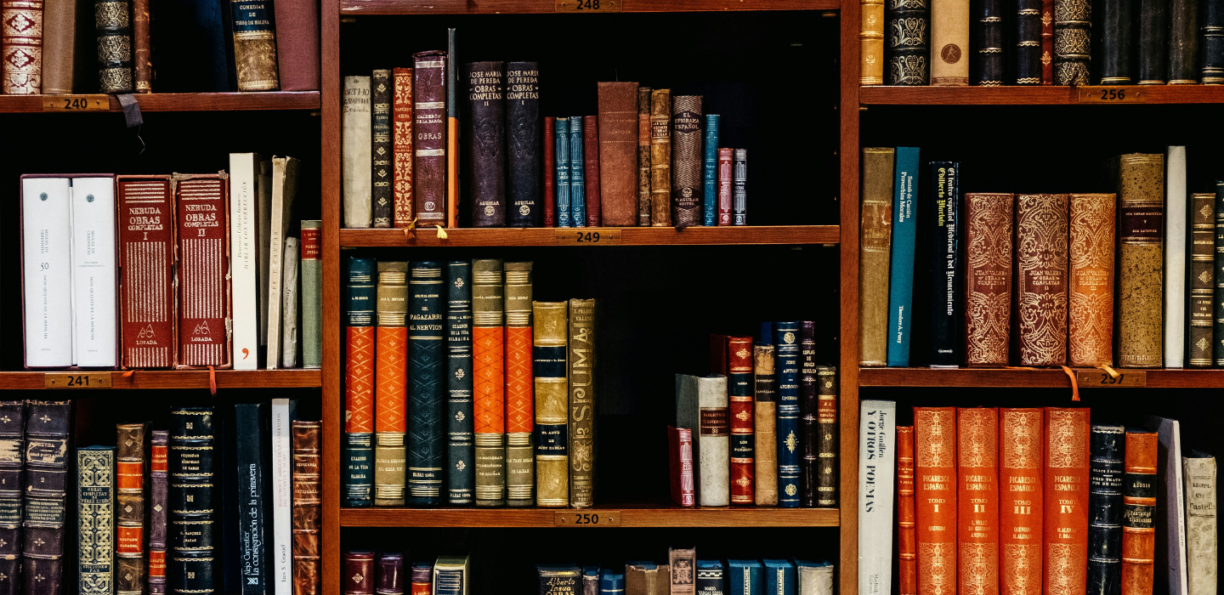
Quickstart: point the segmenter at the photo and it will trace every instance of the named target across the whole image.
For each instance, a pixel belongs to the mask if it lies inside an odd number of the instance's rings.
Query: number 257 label
[[[621,12],[622,8],[622,0],[555,0],[554,8],[554,12],[577,13],[610,12]]]

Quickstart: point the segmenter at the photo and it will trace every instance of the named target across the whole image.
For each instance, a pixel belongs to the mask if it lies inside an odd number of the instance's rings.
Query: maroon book
[[[719,148],[718,153],[718,192],[717,203],[718,211],[717,226],[730,226],[732,222],[733,194],[733,148]]]
[[[285,91],[304,91],[320,89],[319,3],[315,0],[279,0],[273,3],[280,90]]]
[[[673,427],[669,425],[668,430],[669,462],[669,481],[671,498],[678,505],[685,507],[694,507],[695,501],[692,450],[692,433],[690,429]]]
[[[556,117],[545,117],[544,124],[544,217],[543,226],[548,227],[555,227],[556,222],[555,187],[556,183],[555,158],[555,137]]]
[[[1054,0],[1042,0],[1042,51],[1041,55],[1042,69],[1042,85],[1054,85],[1054,80],[1054,12],[1055,4]]]
[[[599,154],[598,129],[598,121],[597,116],[589,115],[584,117],[584,150],[585,200],[588,227],[601,227],[600,161]]]
[[[170,176],[118,176],[119,241],[121,333],[121,368],[171,368],[177,359],[175,338],[177,325],[172,271],[176,227],[173,223],[176,219]]]
[[[724,376],[728,374],[728,336],[720,334],[710,334],[710,375],[722,375]]]
[[[223,172],[217,174],[175,174],[172,179],[177,213],[178,302],[179,330],[178,367],[231,367],[231,339],[227,331],[231,318],[229,267],[228,176]]]
[[[416,136],[414,159],[414,206],[418,227],[447,226],[447,139],[448,123],[446,110],[447,90],[447,52],[434,50],[414,54],[413,86],[415,107],[413,125]]]
[[[375,591],[375,553],[371,551],[347,551],[344,555],[344,575],[348,580],[342,581],[344,585],[343,595],[373,595]]]

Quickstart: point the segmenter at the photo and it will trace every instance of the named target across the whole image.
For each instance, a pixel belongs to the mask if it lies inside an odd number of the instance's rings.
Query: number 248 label
[[[621,12],[621,8],[622,0],[555,0],[554,12],[565,12],[569,13],[574,12],[582,13],[597,12]]]

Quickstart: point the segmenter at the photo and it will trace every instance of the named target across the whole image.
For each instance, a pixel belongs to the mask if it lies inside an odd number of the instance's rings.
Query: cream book
[[[230,192],[231,283],[233,318],[232,345],[232,362],[235,370],[255,370],[259,368],[259,356],[260,300],[258,296],[259,284],[259,254],[258,189],[259,155],[252,153],[236,153],[229,155]]]
[[[25,366],[31,368],[59,368],[73,366],[71,260],[71,189],[69,178],[23,177],[22,182],[22,232],[24,335]]]
[[[277,369],[281,367],[282,349],[283,272],[285,241],[288,233],[292,207],[296,192],[297,159],[290,157],[273,157],[273,184],[269,241],[269,269],[267,349],[267,369]]]
[[[117,366],[117,286],[116,263],[117,238],[116,223],[115,181],[112,176],[76,177],[70,180],[72,218],[73,322],[73,364],[83,368],[113,368]]]
[[[282,296],[283,294],[282,315],[282,367],[289,368],[298,367],[297,357],[299,340],[298,312],[299,278],[299,239],[294,237],[288,237],[285,242],[283,265]]]

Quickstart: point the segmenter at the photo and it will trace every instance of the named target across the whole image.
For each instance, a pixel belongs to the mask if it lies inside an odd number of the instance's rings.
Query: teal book
[[[572,220],[570,189],[570,155],[569,118],[557,117],[555,121],[555,159],[556,177],[555,192],[557,227],[574,227]]]
[[[732,560],[727,560],[727,584],[726,595],[763,595],[763,584],[762,580],[763,568],[762,564],[756,560]]]
[[[763,574],[764,592],[773,595],[796,595],[796,567],[788,560],[766,559],[763,561]]]
[[[717,204],[718,196],[718,159],[720,115],[716,114],[707,114],[704,147],[704,161],[703,180],[704,184],[703,207],[703,225],[708,226],[717,226],[718,208]]]
[[[345,507],[368,507],[373,505],[373,402],[375,375],[374,369],[376,329],[375,325],[377,260],[373,258],[360,258],[349,256],[348,261],[347,281],[344,291],[344,314],[346,321],[346,358],[347,362],[345,428],[342,459],[344,466],[342,500]]]
[[[77,449],[78,478],[79,576],[78,592],[82,595],[113,595],[113,579],[115,519],[113,514],[115,490],[114,479],[115,475],[114,446],[91,446]]]
[[[912,330],[912,296],[915,255],[919,149],[911,147],[897,147],[896,152],[893,212],[892,247],[890,269],[889,326],[887,361],[888,367],[908,367],[910,358],[910,342]]]
[[[582,116],[574,116],[569,118],[569,153],[570,173],[569,178],[570,186],[569,195],[571,219],[573,227],[586,227],[585,183],[584,168],[584,129]],[[560,126],[557,133],[560,138]]]
[[[448,397],[447,412],[447,459],[448,503],[453,506],[466,506],[474,503],[475,477],[473,387],[471,260],[450,260],[446,266],[446,352],[447,364],[446,373]]]

